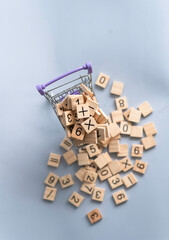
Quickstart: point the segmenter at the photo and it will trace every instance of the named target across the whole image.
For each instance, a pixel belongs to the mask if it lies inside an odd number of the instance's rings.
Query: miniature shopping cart
[[[50,81],[44,84],[38,85],[36,87],[38,91],[41,95],[45,96],[52,106],[56,114],[57,114],[56,109],[56,104],[61,102],[68,94],[73,95],[82,93],[83,91],[80,85],[82,83],[88,87],[93,93],[95,96],[92,86],[92,67],[90,63],[88,62],[83,66],[81,67],[62,75],[53,80]],[[54,87],[53,84],[56,84],[57,81],[64,78],[81,70],[86,70],[89,72],[85,75],[81,75],[77,78],[69,81],[63,84]],[[53,88],[47,90],[47,86],[48,88],[51,84],[53,87]],[[66,90],[65,87],[68,87]],[[72,85],[73,83],[73,87]]]

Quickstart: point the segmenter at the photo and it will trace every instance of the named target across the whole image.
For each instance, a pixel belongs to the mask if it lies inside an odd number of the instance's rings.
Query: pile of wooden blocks
[[[117,109],[111,112],[111,117],[106,115],[100,107],[94,94],[90,89],[81,83],[82,94],[76,95],[68,95],[63,99],[61,103],[56,104],[56,111],[59,118],[66,131],[67,135],[59,145],[67,151],[62,155],[68,165],[78,162],[79,170],[74,174],[82,183],[80,190],[85,193],[92,196],[92,200],[102,202],[105,194],[105,189],[95,185],[98,177],[102,181],[107,181],[111,188],[113,190],[123,185],[126,189],[133,186],[138,182],[133,172],[141,174],[145,174],[148,163],[141,160],[144,150],[148,150],[156,145],[154,138],[156,133],[156,128],[153,122],[147,123],[142,126],[138,125],[142,116],[144,118],[153,112],[149,103],[145,101],[136,108],[132,107],[128,108],[127,98],[122,95],[124,84],[120,82],[114,81],[111,90],[111,94],[118,96],[115,100],[116,107]],[[44,194],[44,200],[54,201],[57,190],[55,186],[58,181],[63,189],[72,186],[74,182],[71,174],[60,177],[50,172],[45,181],[46,187]],[[123,135],[141,139],[140,144],[132,144],[130,154],[128,144],[120,144],[120,140]],[[128,200],[125,190],[123,189],[112,194],[114,200],[116,204],[120,204]],[[82,195],[74,191],[68,201],[76,207],[80,206],[84,199]],[[60,163],[61,156],[55,153],[51,153],[48,161],[48,165],[57,168]],[[100,73],[95,84],[104,89],[110,79],[107,75]],[[102,218],[101,214],[97,208],[87,214],[91,223],[96,222]],[[75,146],[83,146],[79,149],[77,154],[72,150],[73,142]],[[117,154],[117,159],[112,159],[109,153]],[[122,172],[124,173],[129,172],[124,177],[119,176]],[[135,158],[134,164],[129,156]],[[144,131],[145,137],[142,136]],[[107,150],[103,152],[104,149],[109,149]],[[131,172],[127,171],[132,170]]]

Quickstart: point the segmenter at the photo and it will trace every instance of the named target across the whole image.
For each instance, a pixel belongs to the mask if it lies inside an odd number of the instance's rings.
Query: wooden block
[[[87,99],[86,104],[88,104],[89,110],[89,112],[90,116],[94,116],[95,113],[98,108],[99,104],[97,102],[90,99]]]
[[[108,163],[112,162],[112,160],[108,152],[106,152],[102,154],[105,156],[103,157],[107,158],[108,162]]]
[[[141,126],[131,126],[131,128],[130,137],[141,138],[142,138],[143,134],[143,127]]]
[[[54,201],[55,199],[56,194],[57,190],[56,188],[46,187],[44,193],[43,199],[46,200],[50,201]]]
[[[126,172],[133,168],[133,164],[132,163],[128,156],[126,157],[125,157],[119,161],[122,168],[123,172]]]
[[[79,153],[87,152],[85,146],[81,147],[79,150],[78,148]]]
[[[82,119],[87,118],[90,116],[89,112],[89,108],[88,104],[80,104],[82,105],[77,105],[76,107],[77,115],[78,119]]]
[[[88,153],[90,158],[94,157],[95,156],[99,155],[100,152],[96,144],[89,144],[91,145],[87,145],[86,148],[86,149]]]
[[[118,97],[120,98],[116,98],[115,101],[117,110],[124,110],[128,108],[128,104],[127,99],[126,97]]]
[[[94,93],[86,86],[82,83],[81,82],[80,86],[83,91],[91,97],[95,96],[94,95]]]
[[[79,105],[84,103],[84,99],[83,95],[74,95],[71,99],[70,103],[71,101],[71,109],[75,111],[78,104]]]
[[[103,73],[100,73],[97,79],[95,84],[98,86],[102,87],[100,88],[105,88],[107,85],[109,81],[110,78],[111,77]]]
[[[128,156],[128,144],[120,144],[120,150],[117,154],[118,157],[123,157]]]
[[[119,191],[114,193],[113,195],[112,193],[115,202],[117,205],[127,201],[128,199],[126,194],[124,190],[123,189]]]
[[[107,118],[108,120],[107,121],[108,125],[112,123],[112,120],[110,116],[108,114]]]
[[[109,126],[110,136],[113,138],[120,134],[120,129],[118,125],[116,124],[118,123],[111,123]]]
[[[123,176],[122,180],[126,188],[129,188],[137,183],[137,180],[132,172],[130,173],[124,177]]]
[[[105,141],[106,139],[106,131],[105,127],[97,127],[97,139],[100,141]],[[98,126],[99,126],[99,125],[98,124]]]
[[[124,135],[130,135],[131,129],[131,123],[130,123],[126,121],[121,121],[120,124],[120,133]]]
[[[134,157],[142,157],[143,153],[143,145],[137,144],[133,144],[132,147],[131,156]]]
[[[124,116],[127,121],[129,121],[129,118],[130,112],[132,108],[128,109],[124,112],[123,113]],[[134,109],[134,108],[133,107],[133,109]]]
[[[95,164],[97,165],[99,169],[101,169],[108,164],[109,161],[108,160],[105,156],[104,154],[100,154],[95,160]]]
[[[112,176],[111,172],[108,166],[105,166],[105,167],[99,170],[98,171],[98,175],[101,181],[103,181],[107,179]]]
[[[89,162],[90,162],[89,165],[85,166],[85,169],[91,171],[96,172],[97,171],[97,167],[95,163],[95,160],[90,159]]]
[[[121,172],[122,170],[122,168],[120,162],[118,160],[114,160],[108,164],[108,166],[112,174],[112,175],[116,175],[116,174]]]
[[[110,136],[108,139],[107,137],[105,141],[99,141],[99,145],[100,143],[102,147],[107,148],[108,145],[111,138]]]
[[[45,182],[44,183],[49,186],[51,187],[55,187],[55,186],[59,179],[59,178],[60,177],[55,174],[51,172],[50,172],[45,180]]]
[[[107,123],[103,124],[98,124],[98,127],[104,127],[105,129],[106,138],[109,138],[110,136],[109,124]]]
[[[61,107],[63,111],[67,110],[68,103],[69,93],[62,101],[60,104],[60,108]]]
[[[96,110],[94,116],[93,116],[95,120],[96,122],[98,118],[99,118],[101,114],[98,110]]]
[[[123,183],[120,175],[118,174],[117,174],[113,176],[109,178],[108,177],[108,181],[112,189],[114,189],[122,185],[123,185]]]
[[[130,122],[139,123],[141,118],[141,114],[140,110],[137,110],[133,108],[132,107],[129,114],[129,118],[128,119]]]
[[[50,155],[48,161],[48,166],[56,167],[57,168],[59,166],[60,162],[61,155],[56,154],[54,153],[50,153]]]
[[[71,150],[67,151],[67,152],[63,154],[63,156],[68,165],[70,165],[77,161],[77,157],[73,150]]]
[[[134,166],[133,171],[135,171],[142,174],[145,174],[146,168],[147,170],[148,163],[138,160],[136,160]]]
[[[75,124],[75,119],[74,114],[72,110],[68,110],[70,111],[64,111],[63,113],[64,121],[67,127],[68,126]]]
[[[157,131],[155,126],[153,122],[151,122],[149,123],[144,125],[143,128],[146,136],[149,136],[157,134]]]
[[[155,140],[153,136],[147,136],[149,137],[142,138],[141,141],[143,145],[145,150],[147,150],[151,148],[156,146],[156,144]]]
[[[72,135],[72,132],[74,125],[70,125],[72,126],[66,126],[65,129],[67,136],[69,139]]]
[[[81,124],[86,132],[88,134],[93,131],[93,130],[97,128],[97,124],[94,118],[92,117],[89,118]]]
[[[118,135],[112,138],[112,140],[117,140],[121,139],[121,134],[118,134]]]
[[[104,113],[102,109],[98,109],[98,110],[101,114],[100,115],[97,119],[97,123],[99,124],[103,124],[107,122],[108,119],[106,114]]]
[[[153,111],[152,106],[151,108],[150,104],[146,101],[144,102],[138,106],[138,108],[143,116],[145,117],[152,113]]]
[[[97,209],[99,208],[97,208],[93,210],[87,214],[87,216],[91,224],[95,223],[102,219],[102,216],[99,210]]]
[[[95,183],[97,179],[98,174],[92,171],[87,170],[86,173],[85,178],[84,176],[84,181],[88,183]]]
[[[74,139],[72,137],[73,144],[77,147],[79,148],[83,146],[84,144],[84,140]]]
[[[81,167],[75,174],[76,177],[82,182],[83,182],[85,175],[87,170],[83,167]]]
[[[89,183],[84,182],[81,187],[80,190],[90,195],[93,193],[95,186],[95,184]]]
[[[124,84],[120,82],[114,81],[111,89],[111,94],[112,94],[116,95],[121,96],[124,86]]]
[[[78,161],[78,165],[80,166],[89,165],[89,158],[87,153],[81,153],[77,154]]]
[[[83,201],[84,199],[85,198],[78,193],[77,192],[73,192],[68,201],[76,207],[79,207]]]
[[[111,114],[113,122],[114,123],[123,121],[124,119],[122,110],[114,110],[116,111],[112,111]]]
[[[60,181],[61,186],[63,189],[73,185],[74,183],[73,179],[72,178],[71,174],[68,174],[59,178],[59,183]]]
[[[85,120],[82,118],[80,118],[82,119],[78,118],[77,113],[78,112],[74,111],[75,123],[79,125]]]
[[[61,106],[60,108],[60,103],[57,103],[55,106],[55,110],[57,114],[57,116],[62,116],[63,114],[63,110]]]
[[[73,145],[72,141],[67,137],[65,137],[61,143],[60,146],[66,150],[67,150],[67,151],[71,149]]]
[[[119,140],[115,140],[111,139],[109,142],[109,152],[112,153],[116,153],[120,151],[120,147]]]
[[[92,199],[93,200],[101,202],[103,202],[105,191],[105,189],[104,188],[96,187],[95,187],[93,192]]]
[[[87,144],[91,144],[89,143],[93,144],[91,143],[96,144],[98,143],[97,136],[97,131],[95,130],[90,133],[85,135],[84,140],[84,142]]]
[[[73,137],[71,138],[80,139],[78,140],[83,140],[85,135],[85,131],[82,126],[81,126],[77,124],[75,124],[73,128],[71,136]]]

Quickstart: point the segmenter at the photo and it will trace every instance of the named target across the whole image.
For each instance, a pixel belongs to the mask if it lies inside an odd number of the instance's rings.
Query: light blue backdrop
[[[0,126],[0,239],[7,240],[36,240],[55,239],[62,240],[71,239],[75,240],[94,239],[167,240],[169,239],[169,161],[168,157],[169,89],[169,0],[131,0],[63,1],[26,0],[4,1],[0,0],[0,7],[0,107],[1,111]],[[154,121],[158,130],[156,138],[157,144],[156,148],[145,153],[143,159],[149,163],[148,170],[144,177],[137,176],[139,183],[127,191],[129,200],[126,204],[116,207],[112,199],[112,191],[106,182],[98,185],[107,188],[103,204],[96,203],[87,197],[78,210],[66,202],[72,191],[79,191],[80,183],[74,177],[75,185],[69,189],[63,190],[57,185],[58,190],[55,202],[51,204],[42,200],[44,188],[43,181],[51,169],[47,166],[47,160],[50,152],[56,152],[61,154],[65,152],[59,148],[59,144],[65,134],[51,107],[37,92],[34,86],[38,83],[43,83],[57,76],[83,64],[89,59],[92,63],[94,72],[93,77],[94,82],[100,70],[110,75],[111,79],[106,89],[102,90],[95,87],[95,91],[101,106],[108,115],[114,108],[114,98],[109,94],[112,82],[115,78],[125,83],[124,95],[128,98],[129,106],[136,106],[147,99],[154,108],[154,113],[142,121],[141,124]],[[103,220],[96,225],[90,226],[85,214],[97,206],[103,215]],[[62,158],[61,167],[53,172],[57,174],[74,173],[78,167],[75,163],[69,168]],[[137,141],[128,141],[130,144]],[[126,138],[122,141],[127,142]]]

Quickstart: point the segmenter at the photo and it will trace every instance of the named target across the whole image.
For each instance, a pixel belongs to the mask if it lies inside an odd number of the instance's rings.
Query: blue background
[[[21,0],[9,1],[0,1],[0,87],[0,106],[1,111],[0,124],[0,239],[7,240],[64,239],[96,239],[165,240],[169,240],[169,203],[169,161],[168,157],[169,87],[169,0],[127,0],[67,1]],[[92,201],[90,197],[86,197],[82,205],[77,210],[66,201],[73,191],[79,191],[80,185],[79,181],[74,177],[75,185],[63,191],[57,183],[58,190],[54,204],[43,201],[44,181],[49,171],[53,171],[61,176],[67,173],[73,174],[78,168],[76,163],[69,167],[62,158],[60,168],[53,170],[47,166],[48,154],[52,152],[63,154],[64,150],[60,149],[59,144],[65,135],[65,133],[52,109],[45,99],[39,95],[35,88],[36,83],[43,83],[84,64],[88,59],[92,62],[94,83],[100,71],[109,74],[112,78],[104,91],[94,86],[96,95],[103,110],[108,114],[114,109],[114,98],[110,94],[111,84],[115,79],[125,83],[123,95],[127,96],[129,105],[136,107],[145,100],[148,100],[154,109],[154,113],[141,121],[140,125],[154,121],[159,133],[156,137],[157,147],[144,153],[143,159],[149,163],[148,169],[144,177],[137,175],[139,183],[132,188],[126,191],[129,201],[125,204],[116,207],[112,198],[112,192],[106,181],[97,185],[106,188],[105,200],[102,204]],[[103,216],[103,220],[94,225],[90,225],[85,215],[98,206]],[[128,140],[124,138],[121,142],[135,143],[139,140]]]

